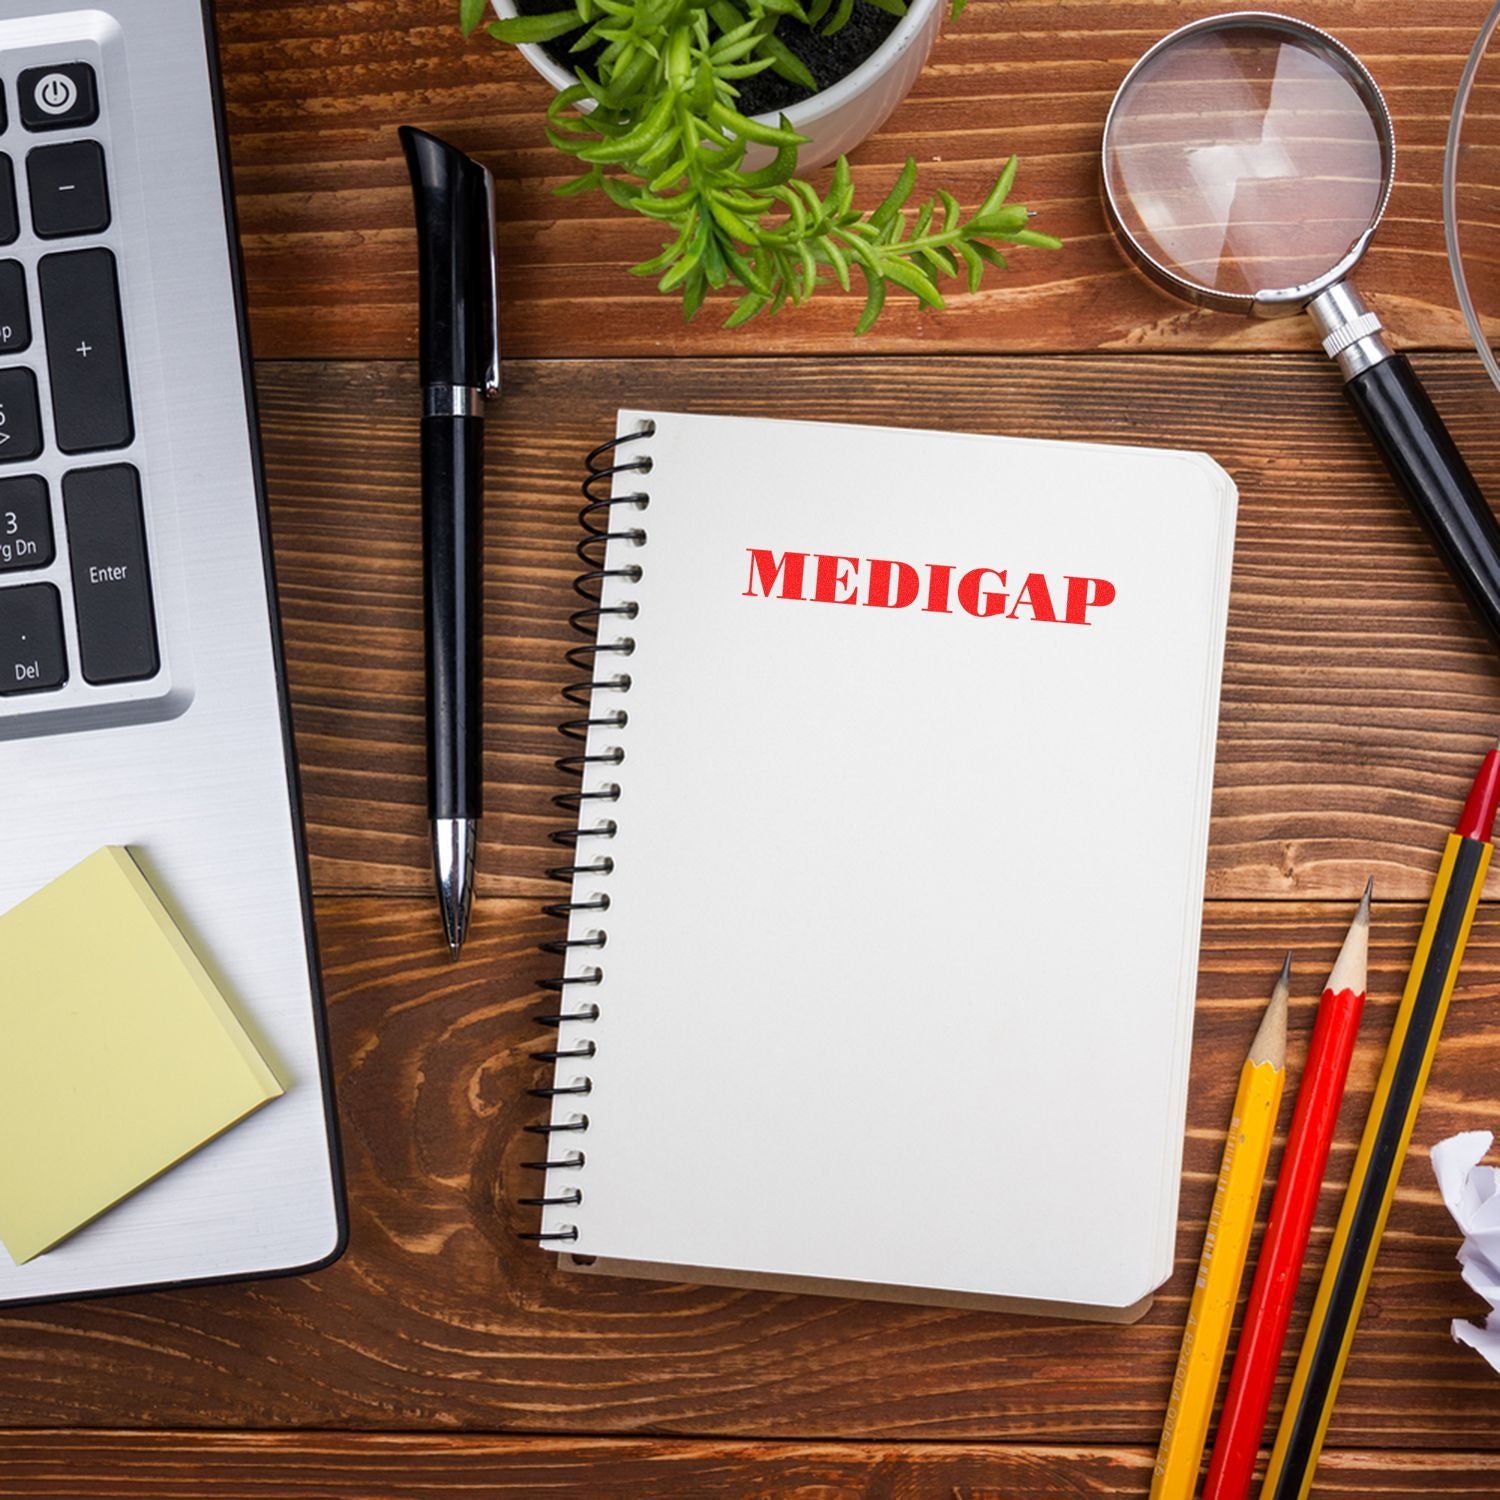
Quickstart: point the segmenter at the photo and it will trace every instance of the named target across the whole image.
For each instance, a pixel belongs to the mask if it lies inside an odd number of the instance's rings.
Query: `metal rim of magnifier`
[[[1462,125],[1468,102],[1488,44],[1500,21],[1500,2],[1492,8],[1475,42],[1460,79],[1450,120],[1445,152],[1443,199],[1446,247],[1456,294],[1473,343],[1494,384],[1500,388],[1500,369],[1470,292],[1461,261],[1457,192],[1458,161]]]
[[[1245,11],[1210,16],[1184,25],[1156,42],[1130,69],[1117,90],[1105,120],[1101,154],[1102,193],[1111,230],[1130,259],[1154,282],[1181,298],[1214,310],[1273,317],[1298,312],[1322,292],[1347,278],[1362,257],[1388,203],[1394,178],[1396,142],[1391,114],[1378,85],[1358,57],[1336,38],[1307,22],[1275,12]],[[1376,123],[1386,164],[1381,196],[1368,225],[1341,260],[1319,277],[1297,286],[1246,293],[1229,292],[1203,286],[1166,267],[1139,244],[1126,227],[1109,180],[1108,161],[1111,135],[1120,103],[1143,70],[1164,51],[1194,34],[1223,29],[1230,25],[1257,25],[1315,43],[1342,60],[1368,92],[1371,114]]]

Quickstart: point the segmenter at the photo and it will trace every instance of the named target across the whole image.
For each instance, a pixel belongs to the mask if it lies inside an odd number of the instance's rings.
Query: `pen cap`
[[[414,195],[419,250],[420,342],[420,376],[423,386],[444,385],[490,389],[496,382],[498,359],[495,336],[493,195],[490,176],[483,166],[436,137],[411,127],[400,127],[399,134],[408,163]]]

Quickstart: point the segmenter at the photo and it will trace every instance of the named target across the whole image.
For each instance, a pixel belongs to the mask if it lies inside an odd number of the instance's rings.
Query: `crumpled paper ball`
[[[1457,1254],[1465,1283],[1488,1303],[1491,1310],[1483,1326],[1458,1317],[1451,1325],[1453,1339],[1476,1350],[1500,1373],[1500,1168],[1480,1164],[1493,1145],[1494,1135],[1486,1130],[1460,1133],[1433,1146],[1430,1158],[1443,1199],[1465,1238]]]

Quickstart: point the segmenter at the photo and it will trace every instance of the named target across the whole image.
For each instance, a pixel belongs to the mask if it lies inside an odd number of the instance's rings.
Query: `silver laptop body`
[[[7,121],[0,135],[0,796],[0,912],[107,843],[129,846],[286,1088],[287,1092],[61,1244],[19,1268],[0,1250],[0,1304],[316,1268],[340,1254],[345,1238],[343,1199],[242,314],[210,21],[201,0],[0,0],[0,77]],[[6,226],[7,163],[14,200]]]

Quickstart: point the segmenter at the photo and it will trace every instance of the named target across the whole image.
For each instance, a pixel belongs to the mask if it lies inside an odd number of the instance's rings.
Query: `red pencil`
[[[1203,1500],[1243,1500],[1249,1493],[1258,1452],[1365,999],[1371,885],[1369,881],[1322,996],[1257,1267],[1210,1462]]]

